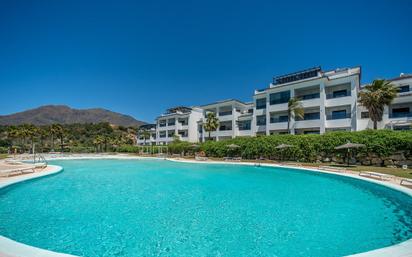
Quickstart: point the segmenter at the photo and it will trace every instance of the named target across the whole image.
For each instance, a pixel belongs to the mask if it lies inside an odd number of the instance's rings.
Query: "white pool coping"
[[[51,251],[27,245],[13,240],[0,235],[0,256],[11,257],[73,257],[74,255],[65,254]],[[61,172],[63,169],[62,167],[54,165],[48,165],[48,171],[42,171],[20,176],[13,177],[3,181],[0,181],[0,189],[18,183],[25,181],[47,176]]]
[[[153,159],[187,163],[208,164],[224,164],[239,165],[286,168],[298,169],[349,177],[366,181],[382,185],[402,192],[412,197],[412,189],[404,187],[384,181],[381,181],[352,174],[328,171],[310,168],[265,163],[243,162],[213,161],[201,161],[182,159],[177,159],[154,157],[128,156],[126,155],[104,155],[102,156],[68,156],[51,158],[50,160],[64,160],[87,159]],[[0,256],[9,257],[74,257],[75,255],[60,253],[47,250],[23,244],[7,238],[0,235]],[[412,239],[407,240],[407,241],[387,247],[356,254],[345,256],[348,257],[412,257]],[[5,181],[0,181],[0,189],[24,181],[42,177],[61,172],[64,168],[54,165],[48,165],[53,168],[50,171],[38,172],[32,174],[21,176],[11,178]]]

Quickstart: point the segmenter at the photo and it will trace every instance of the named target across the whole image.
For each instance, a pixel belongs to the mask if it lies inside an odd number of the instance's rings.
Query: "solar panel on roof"
[[[297,72],[291,73],[286,75],[278,76],[273,79],[273,84],[282,84],[310,78],[315,77],[317,76],[319,71],[321,71],[321,68],[319,67],[315,67],[309,69]]]

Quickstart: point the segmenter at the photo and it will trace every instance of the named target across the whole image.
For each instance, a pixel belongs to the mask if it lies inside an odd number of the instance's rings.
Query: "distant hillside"
[[[55,123],[65,124],[80,123],[91,123],[108,122],[111,124],[125,126],[139,126],[147,123],[135,119],[131,116],[122,114],[99,108],[87,109],[73,109],[64,105],[48,105],[37,108],[9,115],[0,116],[0,125],[17,125],[21,124],[48,125]]]

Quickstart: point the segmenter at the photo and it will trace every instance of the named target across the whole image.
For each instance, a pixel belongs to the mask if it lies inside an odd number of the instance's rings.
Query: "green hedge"
[[[316,161],[320,156],[324,158],[326,157],[330,158],[342,155],[344,153],[334,150],[336,146],[344,144],[347,142],[366,144],[366,147],[357,149],[358,156],[375,155],[379,157],[383,157],[388,156],[398,151],[404,151],[408,156],[412,151],[412,131],[373,130],[366,130],[357,132],[331,132],[320,135],[276,135],[256,137],[240,137],[233,139],[219,142],[209,141],[202,144],[201,148],[208,156],[215,157],[221,157],[233,155],[239,155],[247,159],[253,159],[263,157],[270,159],[284,159],[298,161]],[[281,150],[275,147],[281,144],[287,144],[295,146]],[[241,147],[236,149],[231,149],[226,146],[230,144],[235,144]]]

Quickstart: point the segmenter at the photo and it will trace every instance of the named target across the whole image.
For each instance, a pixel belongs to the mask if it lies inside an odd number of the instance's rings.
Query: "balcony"
[[[326,99],[332,99],[344,97],[351,96],[351,92],[347,90],[338,90],[340,91],[336,91],[331,93],[326,94]]]
[[[338,113],[336,114],[330,114],[326,116],[326,119],[329,120],[347,119],[348,119],[352,118],[350,113]]]
[[[270,123],[281,123],[288,122],[288,117],[287,115],[285,116],[271,117],[270,119]]]
[[[301,101],[307,100],[316,99],[320,98],[320,93],[312,93],[310,94],[309,94],[298,96],[295,97],[297,98]]]
[[[412,116],[412,112],[394,112],[389,114],[389,118],[395,118],[393,119],[400,118],[411,118]]]
[[[223,111],[219,112],[219,116],[225,116],[232,115],[232,111],[231,110],[229,111]]]
[[[320,120],[320,112],[316,112],[312,113],[305,113],[303,118],[296,118],[296,121],[313,120]]]

